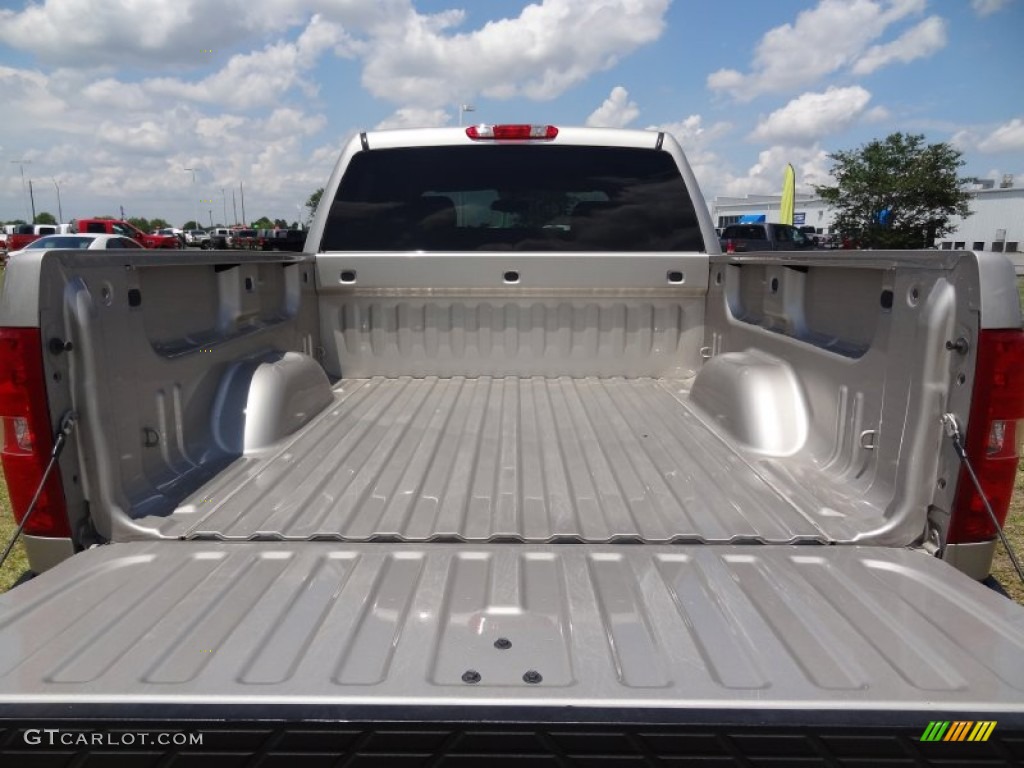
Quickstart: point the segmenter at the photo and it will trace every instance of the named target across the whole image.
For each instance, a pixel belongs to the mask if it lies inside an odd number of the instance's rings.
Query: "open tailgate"
[[[1010,761],[1024,758],[1024,609],[920,552],[872,547],[756,546],[341,544],[334,542],[160,542],[113,544],[83,553],[0,598],[0,752],[31,756],[46,746],[26,746],[20,734],[28,727],[99,730],[181,725],[210,734],[203,748],[239,752],[415,755],[480,760],[494,755],[637,756],[807,757],[910,761],[940,753]],[[987,742],[921,742],[930,722],[996,722]]]

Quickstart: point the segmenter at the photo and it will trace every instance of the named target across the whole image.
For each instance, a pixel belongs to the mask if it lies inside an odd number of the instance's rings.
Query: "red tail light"
[[[726,253],[735,253],[735,245],[732,239],[728,239],[726,245]]]
[[[50,423],[45,386],[40,331],[35,328],[0,328],[0,458],[16,522],[21,521],[42,478],[53,448],[53,431]],[[70,533],[59,471],[56,467],[51,474],[25,530],[26,534],[38,536],[69,537]]]
[[[983,330],[980,335],[970,417],[966,438],[966,452],[996,516],[1002,525],[1007,516],[1024,436],[1024,330]],[[947,542],[957,544],[992,540],[998,534],[966,470],[961,468]]]
[[[550,125],[508,124],[502,125],[483,125],[471,126],[466,129],[466,133],[469,138],[475,140],[519,140],[542,139],[548,140],[553,139],[558,135],[558,128]]]

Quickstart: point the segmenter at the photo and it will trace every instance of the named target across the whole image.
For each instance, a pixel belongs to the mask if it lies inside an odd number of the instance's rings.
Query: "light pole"
[[[33,225],[36,224],[36,211],[34,201],[34,197],[32,180],[29,178],[28,184],[29,192],[29,196],[31,204],[31,215],[32,217],[31,222]]]
[[[195,186],[196,182],[195,174],[196,168],[184,168],[184,172],[191,172],[192,176],[193,195],[195,208],[194,207],[195,215],[194,223],[198,230],[200,226],[198,219],[198,199]]]
[[[463,124],[463,114],[469,112],[475,112],[475,106],[470,104],[461,104],[459,108],[459,126],[461,127]]]
[[[59,223],[63,223],[62,207],[61,206],[60,189],[57,180],[53,177],[51,177],[55,187],[57,196],[58,208],[58,215]]]
[[[12,160],[11,163],[14,164],[19,164],[21,171],[21,178],[23,194],[24,196],[26,193],[26,186],[24,170],[24,164],[31,164],[32,161],[28,160]],[[28,214],[28,209],[26,206],[26,214]],[[34,224],[34,220],[32,223]]]
[[[223,217],[222,221],[225,227],[227,225],[226,202],[226,192],[225,188],[222,188],[223,213]]]
[[[210,226],[212,230],[213,226],[212,209],[209,209],[210,225]],[[198,221],[197,224],[198,226]]]

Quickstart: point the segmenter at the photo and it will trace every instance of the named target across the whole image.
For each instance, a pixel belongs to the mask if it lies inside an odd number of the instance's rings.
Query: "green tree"
[[[307,220],[311,221],[315,215],[323,194],[325,188],[321,187],[311,194],[308,200],[306,201],[305,206],[309,211]]]
[[[286,220],[278,218],[274,220],[274,228],[285,229],[289,228]]]
[[[270,229],[274,228],[274,222],[266,216],[264,216],[250,223],[250,226],[255,229]]]
[[[970,215],[968,204],[969,196],[964,187],[966,180],[958,177],[957,172],[964,164],[962,153],[946,143],[925,144],[924,135],[896,132],[881,140],[874,140],[856,149],[835,152],[829,156],[832,163],[831,172],[837,183],[833,186],[815,186],[816,191],[835,211],[834,227],[866,248],[923,248],[932,246],[935,239],[951,232],[950,219],[955,215],[965,218]]]
[[[35,221],[36,224],[51,225],[56,225],[58,222],[55,216],[48,212],[44,211],[37,214]]]
[[[202,227],[198,225],[194,220],[189,220],[182,225],[182,230],[188,230],[201,229]]]
[[[149,221],[143,217],[131,217],[127,219],[127,223],[131,224],[139,229],[143,232],[148,233],[151,231],[151,226]]]
[[[171,226],[166,220],[158,217],[149,221],[149,224],[152,229],[157,229],[170,228]]]

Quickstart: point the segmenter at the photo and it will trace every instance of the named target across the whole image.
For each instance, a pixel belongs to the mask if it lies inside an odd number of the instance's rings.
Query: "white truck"
[[[1024,609],[983,586],[998,534],[984,502],[1005,519],[1024,430],[1024,337],[1012,266],[1000,255],[965,252],[824,252],[723,254],[685,156],[671,136],[657,132],[506,125],[362,133],[342,152],[302,253],[176,252],[164,257],[55,251],[27,255],[8,268],[0,305],[0,415],[3,469],[20,520],[56,457],[24,533],[34,578],[0,597],[0,756],[24,765],[86,760],[86,752],[153,765],[195,759],[253,764],[641,764],[926,765],[931,759],[1009,765],[1024,758]]]

